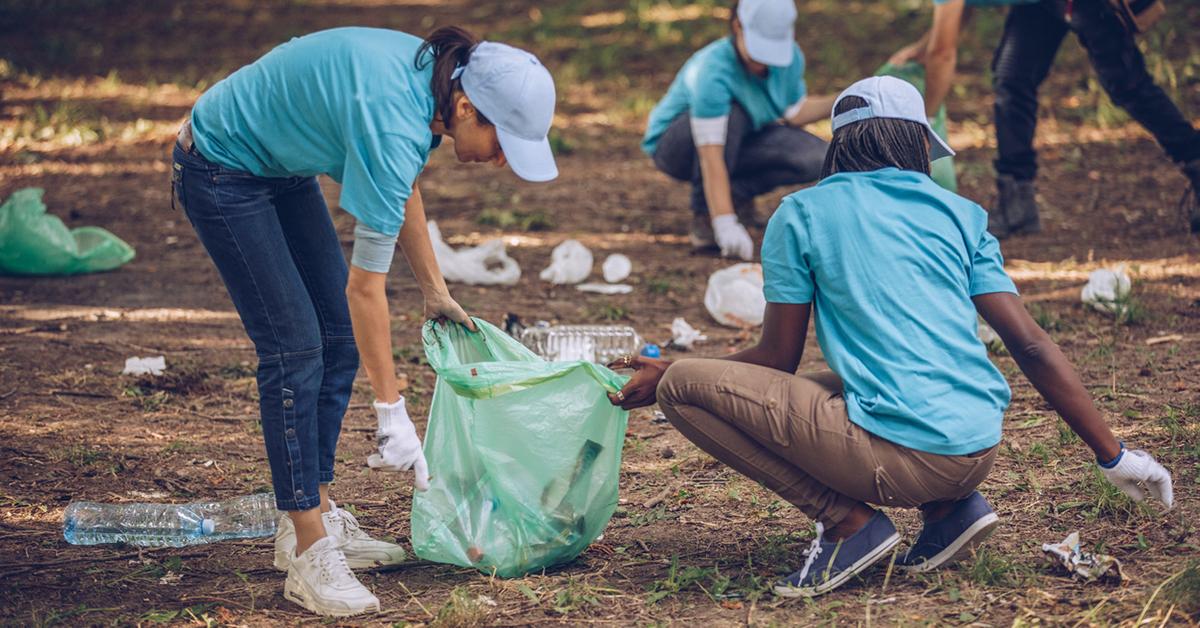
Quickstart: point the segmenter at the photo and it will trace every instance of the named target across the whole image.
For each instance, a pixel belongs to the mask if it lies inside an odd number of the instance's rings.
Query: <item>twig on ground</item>
[[[660,493],[643,503],[643,508],[650,509],[660,504],[667,499],[673,491],[673,487],[668,486],[661,491]]]

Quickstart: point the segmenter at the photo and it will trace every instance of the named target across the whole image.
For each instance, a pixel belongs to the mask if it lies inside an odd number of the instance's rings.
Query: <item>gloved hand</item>
[[[1123,446],[1121,452],[1115,461],[1108,467],[1101,465],[1101,471],[1106,478],[1135,501],[1142,501],[1147,491],[1155,498],[1161,501],[1169,510],[1173,504],[1173,492],[1172,479],[1168,471],[1147,452],[1140,450],[1127,451]],[[1144,491],[1141,485],[1145,486]]]
[[[405,407],[405,401],[402,396],[397,402],[390,404],[377,401],[373,404],[378,418],[378,428],[376,433],[378,452],[368,457],[368,466],[373,469],[392,472],[400,472],[413,469],[415,473],[414,488],[421,491],[429,489],[429,473],[419,437]]]
[[[722,256],[739,258],[743,260],[752,260],[754,253],[752,239],[743,225],[739,223],[737,217],[732,214],[713,216],[712,221],[714,236]]]

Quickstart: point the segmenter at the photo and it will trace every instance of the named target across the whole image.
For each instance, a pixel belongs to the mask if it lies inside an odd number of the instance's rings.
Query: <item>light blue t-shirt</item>
[[[417,71],[413,58],[423,39],[397,31],[371,28],[336,28],[293,39],[220,81],[200,97],[192,112],[194,140],[200,153],[217,164],[265,177],[310,176],[325,173],[343,185],[339,204],[372,230],[391,236],[398,233],[404,219],[404,205],[436,142],[430,128],[435,106],[430,86],[432,63]]]
[[[739,59],[731,37],[726,37],[711,43],[692,55],[676,76],[665,95],[650,113],[641,148],[653,156],[660,138],[674,119],[686,111],[694,118],[719,118],[729,114],[734,100],[743,107],[757,130],[780,118],[788,108],[801,101],[806,96],[804,55],[797,44],[792,63],[786,67],[769,67],[767,77],[760,77],[746,71]]]
[[[842,380],[849,419],[874,435],[910,448],[941,455],[965,455],[996,445],[1000,441],[1002,417],[1010,399],[1010,389],[977,336],[977,313],[970,297],[988,293],[1017,291],[1004,269],[998,241],[986,231],[988,215],[980,206],[937,185],[926,174],[889,168],[878,171],[836,174],[786,197],[768,224],[762,248],[765,300],[774,303],[814,303],[817,337],[827,362]]]

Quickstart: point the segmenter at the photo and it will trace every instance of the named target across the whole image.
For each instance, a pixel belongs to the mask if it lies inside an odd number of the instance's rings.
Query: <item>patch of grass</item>
[[[1186,448],[1200,443],[1200,426],[1195,419],[1197,412],[1195,407],[1178,408],[1174,406],[1168,406],[1166,415],[1159,419],[1159,424],[1170,439],[1173,447]]]
[[[1127,520],[1140,512],[1140,506],[1116,486],[1107,480],[1103,475],[1098,466],[1092,465],[1091,470],[1076,485],[1077,489],[1074,493],[1085,500],[1066,505],[1078,505],[1083,507],[1085,512],[1094,518],[1109,517],[1121,520]]]
[[[476,220],[481,225],[492,226],[502,229],[515,229],[532,232],[552,230],[556,225],[552,218],[545,212],[541,210],[530,212],[525,212],[509,210],[486,209],[479,214]]]
[[[1163,589],[1162,594],[1164,601],[1176,605],[1177,610],[1195,618],[1200,612],[1200,559],[1192,559],[1182,573],[1177,576]]]
[[[716,568],[710,567],[680,566],[677,556],[672,558],[672,562],[665,578],[655,581],[650,585],[646,599],[647,603],[653,604],[684,591],[694,586],[703,591],[709,598],[716,600],[715,596],[724,593],[729,584],[729,579],[720,575]],[[714,593],[716,589],[720,590]]]
[[[569,577],[565,587],[556,591],[553,597],[554,610],[563,615],[588,607],[603,607],[603,599],[606,595],[619,594],[617,590],[594,586],[581,579]]]
[[[131,385],[124,388],[121,396],[133,398],[144,412],[156,412],[169,402],[171,397],[169,393],[162,390],[154,391],[138,385]]]
[[[1031,316],[1042,329],[1048,332],[1053,331],[1057,331],[1061,329],[1061,319],[1051,310],[1036,302],[1027,303],[1027,307]]]
[[[557,156],[568,155],[576,152],[576,145],[574,141],[569,140],[557,127],[551,129],[548,135],[548,139],[553,153]]]
[[[182,453],[184,454],[196,452],[200,450],[200,446],[191,441],[179,440],[174,440],[163,448],[162,453]]]
[[[1057,423],[1057,444],[1060,448],[1065,448],[1076,444],[1082,442],[1078,435],[1065,423],[1061,421]]]
[[[676,289],[676,283],[670,278],[661,276],[657,276],[649,280],[646,285],[649,292],[654,295],[665,296]]]
[[[630,312],[623,306],[611,303],[603,303],[592,306],[590,315],[593,320],[612,322],[628,319]]]
[[[451,593],[449,599],[438,611],[436,616],[430,625],[439,628],[472,628],[485,625],[488,615],[488,611],[485,604],[481,602],[479,598],[463,587],[456,587]]]
[[[965,576],[971,581],[987,587],[1018,587],[1028,576],[1028,570],[1004,555],[987,547],[983,547],[975,555],[969,566],[965,570]]]
[[[222,378],[233,380],[256,376],[256,372],[254,366],[248,361],[238,361],[240,362],[227,364],[220,367],[217,374]]]

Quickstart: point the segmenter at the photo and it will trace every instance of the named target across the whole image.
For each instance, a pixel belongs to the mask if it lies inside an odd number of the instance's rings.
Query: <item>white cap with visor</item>
[[[500,145],[508,164],[517,175],[528,181],[543,182],[557,178],[558,172],[547,136],[553,120],[556,98],[553,80],[547,69],[531,53],[503,44],[484,41],[475,46],[466,65],[456,71],[466,95],[472,103],[495,127]]]
[[[852,123],[872,118],[885,118],[906,120],[919,123],[926,129],[930,145],[930,161],[955,155],[954,151],[932,129],[925,112],[925,104],[921,93],[911,84],[899,78],[888,76],[880,76],[863,79],[853,84],[840,94],[834,104],[833,110],[836,111],[839,103],[848,96],[856,96],[866,101],[867,105],[832,116],[832,130],[836,131],[840,128]]]
[[[795,47],[794,24],[797,18],[797,10],[793,0],[740,0],[737,7],[737,17],[742,27],[742,32],[747,52],[752,60],[769,66],[784,67],[790,66],[793,60]]]

